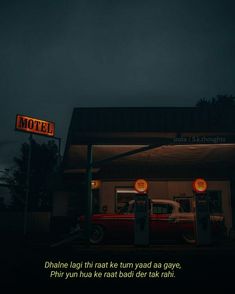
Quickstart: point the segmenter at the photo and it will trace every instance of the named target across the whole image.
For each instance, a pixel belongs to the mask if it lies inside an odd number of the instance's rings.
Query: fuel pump
[[[145,246],[149,244],[149,201],[148,197],[147,190],[148,185],[146,181],[142,179],[140,179],[135,182],[135,189],[137,192],[134,197],[135,203],[135,207],[134,211],[135,215],[134,228],[134,241],[135,245],[145,245]]]
[[[211,225],[210,220],[209,205],[209,201],[207,191],[207,183],[204,179],[198,178],[200,179],[196,179],[193,183],[193,188],[195,200],[195,221],[196,235],[196,239],[197,245],[209,245],[211,242]]]

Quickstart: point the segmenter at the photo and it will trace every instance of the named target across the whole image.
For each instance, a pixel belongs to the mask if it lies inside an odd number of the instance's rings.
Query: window
[[[152,210],[153,214],[171,214],[173,209],[173,207],[171,205],[167,204],[155,203],[157,204],[153,204],[153,208]]]
[[[210,213],[222,213],[222,198],[221,191],[208,191],[208,195],[209,207]]]
[[[208,194],[209,208],[211,214],[216,213],[221,213],[223,212],[222,207],[222,196],[221,191],[207,191]],[[189,197],[175,196],[172,198],[180,204],[180,206],[184,212],[190,212],[194,211],[194,202],[193,197],[187,196]]]
[[[116,212],[119,213],[127,213],[129,209],[130,212],[129,203],[132,200],[134,200],[134,196],[137,192],[131,187],[116,187]]]
[[[175,196],[173,197],[174,201],[176,201],[180,204],[180,208],[185,212],[189,212],[193,211],[193,207],[192,202],[193,204],[193,199],[194,198],[190,197]]]

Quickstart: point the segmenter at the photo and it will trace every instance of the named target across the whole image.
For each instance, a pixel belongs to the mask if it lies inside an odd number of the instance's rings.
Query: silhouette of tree
[[[230,96],[226,95],[218,95],[215,97],[213,97],[210,99],[203,98],[199,100],[196,104],[196,107],[207,108],[217,108],[224,109],[235,106],[235,101],[234,103],[235,97],[231,95]]]
[[[235,103],[234,101],[235,97],[231,95],[218,95],[215,97],[210,98],[212,99],[207,99],[205,98],[201,99],[196,103],[196,107],[204,111],[204,116],[205,114],[207,118],[207,122],[211,129],[217,130],[217,131],[221,129],[225,130],[227,127],[227,129],[231,129],[234,124],[234,117]]]
[[[51,207],[52,185],[52,180],[58,170],[58,163],[59,155],[57,146],[54,141],[48,141],[48,143],[38,144],[36,141],[32,140],[31,165],[30,173],[29,206],[29,210],[46,210]],[[26,188],[27,166],[29,151],[29,143],[22,143],[20,151],[20,156],[14,158],[14,166],[11,172],[4,173],[6,181],[9,185],[12,198],[11,209],[23,209],[26,195]]]
[[[216,103],[218,106],[227,107],[231,107],[235,106],[235,105],[234,101],[235,97],[234,98],[231,94],[230,96],[224,95],[217,95]]]

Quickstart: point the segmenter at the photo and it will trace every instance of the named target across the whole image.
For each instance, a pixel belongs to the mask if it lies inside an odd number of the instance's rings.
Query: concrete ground
[[[38,237],[29,236],[25,239],[20,236],[3,236],[1,244],[0,260],[1,270],[0,274],[1,284],[8,289],[14,288],[41,289],[65,289],[69,287],[77,289],[83,287],[95,289],[105,286],[104,291],[108,287],[116,287],[117,283],[120,289],[133,286],[138,288],[152,285],[161,288],[196,289],[222,289],[231,288],[235,282],[234,278],[235,256],[235,242],[228,240],[215,243],[209,246],[200,246],[172,243],[159,243],[145,247],[139,247],[129,244],[108,244],[88,246],[77,241],[73,241],[59,246],[52,246],[56,243],[48,237]],[[48,267],[47,264],[55,266],[68,264],[68,268]]]

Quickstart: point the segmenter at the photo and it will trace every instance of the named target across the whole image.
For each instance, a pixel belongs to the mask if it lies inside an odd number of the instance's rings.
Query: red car
[[[149,219],[150,241],[162,239],[163,240],[170,239],[175,240],[180,238],[189,243],[195,243],[194,224],[195,213],[189,212],[183,212],[183,211],[178,202],[170,200],[164,200],[156,199],[151,201],[151,205]],[[134,201],[130,201],[128,206],[123,209],[117,214],[96,214],[92,216],[92,227],[90,241],[93,244],[98,244],[105,240],[111,239],[126,240],[133,242],[134,238],[134,221],[135,217],[134,212]],[[212,231],[213,235],[219,234],[223,231],[224,233],[223,216],[211,216]],[[84,217],[80,217],[80,226],[83,227],[84,223]]]

